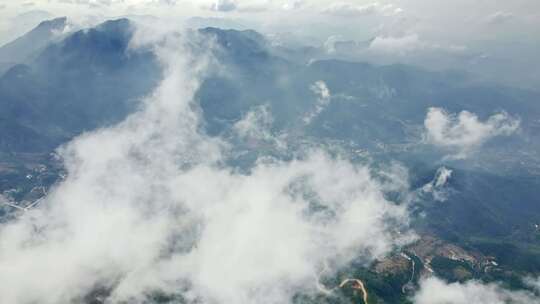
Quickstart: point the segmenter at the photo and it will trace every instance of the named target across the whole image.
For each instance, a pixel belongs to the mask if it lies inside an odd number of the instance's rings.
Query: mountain
[[[260,155],[286,158],[318,144],[346,154],[356,161],[373,163],[397,160],[410,169],[412,226],[422,235],[418,242],[388,258],[368,267],[358,264],[339,272],[365,278],[372,297],[392,303],[407,302],[407,289],[418,282],[418,276],[409,275],[411,269],[419,272],[431,270],[452,282],[474,277],[488,281],[501,280],[512,283],[516,275],[540,274],[540,208],[538,202],[540,195],[540,158],[537,153],[540,147],[540,118],[539,92],[474,81],[467,75],[456,71],[433,72],[406,65],[378,65],[340,60],[295,60],[296,56],[284,56],[284,49],[274,47],[263,35],[251,30],[230,30],[210,27],[197,30],[200,35],[215,42],[214,54],[222,69],[204,79],[196,95],[203,122],[202,128],[209,135],[235,140],[235,125],[253,111],[264,109],[272,118],[267,121],[269,132],[284,139],[289,149],[285,154],[263,141],[238,142],[231,154],[230,165],[246,170]],[[65,28],[66,19],[56,19],[41,24],[31,32],[0,49],[0,54],[12,53],[35,40],[39,42],[31,53],[19,54],[21,62],[8,69],[0,78],[0,189],[19,199],[31,197],[36,186],[51,186],[62,173],[61,167],[50,154],[56,147],[81,133],[116,123],[134,111],[142,98],[150,93],[160,81],[162,72],[156,58],[149,50],[128,48],[134,29],[129,19],[114,20],[55,39],[55,32]],[[484,120],[494,113],[503,110],[520,119],[522,128],[516,136],[487,142],[481,153],[466,160],[447,160],[444,153],[423,142],[424,118],[429,107],[441,107],[452,113],[468,110]],[[346,303],[353,297],[344,293],[331,303]],[[442,172],[452,172],[444,182],[436,182]],[[315,303],[313,299],[298,297],[300,303]],[[345,43],[340,48],[355,46]],[[49,170],[38,169],[46,165]]]
[[[442,164],[452,164],[453,176],[441,191],[446,195],[443,202],[432,196],[421,196],[411,204],[414,226],[423,236],[434,236],[437,241],[448,245],[451,249],[431,255],[420,252],[431,245],[423,241],[410,248],[410,256],[418,259],[417,265],[423,265],[453,282],[469,276],[490,281],[510,282],[515,287],[524,287],[517,283],[516,277],[538,272],[540,259],[538,252],[540,241],[537,225],[540,221],[540,210],[538,203],[540,184],[537,148],[539,144],[537,117],[540,117],[539,92],[513,88],[487,83],[479,83],[465,74],[453,71],[435,72],[404,65],[379,66],[363,63],[338,60],[320,60],[306,64],[281,58],[261,37],[236,31],[212,30],[213,35],[219,35],[217,41],[226,54],[222,58],[232,75],[210,77],[203,84],[198,94],[208,133],[226,136],[238,121],[251,112],[265,105],[272,116],[272,133],[288,135],[288,149],[303,149],[302,142],[306,140],[330,147],[338,146],[353,155],[357,151],[367,151],[370,161],[400,160],[410,171],[413,189],[419,191],[433,179]],[[498,111],[507,111],[521,120],[521,132],[514,137],[494,140],[478,155],[459,161],[444,160],[444,154],[422,143],[422,133],[426,110],[431,107],[441,107],[454,114],[466,110],[478,115],[482,121]],[[370,272],[358,270],[358,277],[370,278],[367,284],[380,291],[378,295],[393,303],[403,296],[401,288],[408,281],[400,279],[403,273],[397,272],[396,288],[388,285],[393,279],[382,279]],[[254,149],[252,144],[242,152],[238,163],[243,165],[268,152],[268,147],[262,143]],[[321,80],[329,91],[329,101],[319,108],[308,124],[303,119],[317,108],[321,97],[312,86]],[[476,258],[455,258],[456,248]],[[495,258],[497,266],[491,265]]]
[[[3,149],[13,151],[47,151],[80,132],[117,122],[136,107],[138,98],[150,92],[160,78],[160,71],[153,55],[148,52],[129,51],[128,44],[133,33],[130,23],[126,18],[104,23],[92,29],[78,31],[44,48],[25,64],[18,64],[7,71],[0,79],[0,106],[4,109],[0,115],[0,119],[10,132],[2,132],[3,136],[9,135],[11,139],[1,138]],[[52,28],[65,23],[65,19],[58,19],[48,23],[42,23],[33,34]],[[16,134],[32,134],[33,140],[21,141]],[[20,43],[30,38],[24,36]]]
[[[511,170],[538,171],[538,164],[531,156],[522,166],[523,159],[516,155],[534,155],[534,149],[540,147],[536,119],[540,114],[540,106],[532,101],[540,98],[539,92],[476,83],[463,74],[455,72],[432,72],[405,65],[380,66],[339,60],[320,60],[305,64],[282,57],[263,35],[251,30],[238,31],[215,28],[202,28],[199,33],[214,39],[218,47],[214,52],[226,73],[211,75],[204,80],[197,96],[204,118],[206,131],[211,135],[226,134],[243,115],[259,106],[268,105],[273,116],[273,126],[275,130],[322,141],[335,140],[351,143],[355,148],[369,150],[372,156],[394,158],[407,161],[420,157],[435,162],[442,157],[440,153],[415,143],[420,141],[426,110],[430,107],[440,107],[452,112],[467,110],[485,118],[499,110],[505,110],[521,119],[521,135],[517,137],[511,149],[495,145],[490,146],[498,157],[507,159]],[[129,49],[128,45],[134,31],[129,19],[119,19],[106,22],[91,29],[78,31],[52,42],[38,52],[26,63],[13,67],[0,78],[0,105],[4,110],[0,115],[0,120],[11,135],[0,135],[1,150],[6,151],[46,151],[85,130],[90,130],[119,121],[136,108],[139,99],[150,92],[160,79],[162,73],[151,51]],[[317,107],[318,97],[311,87],[320,80],[328,87],[332,101],[319,110],[308,125],[300,121]],[[32,32],[16,41],[28,41],[28,35],[65,27],[65,19],[56,19],[42,24]],[[485,169],[490,165],[484,158],[474,160]],[[409,149],[411,153],[402,153],[403,149]]]
[[[321,60],[305,64],[281,58],[265,40],[248,32],[228,31],[221,30],[217,41],[225,54],[217,54],[231,73],[224,77],[217,75],[206,80],[198,94],[208,130],[212,134],[224,132],[251,109],[266,104],[270,106],[274,121],[274,127],[284,131],[292,129],[312,138],[341,140],[345,142],[353,142],[357,147],[370,150],[372,154],[391,154],[399,159],[409,157],[400,150],[414,146],[421,153],[417,144],[421,140],[421,132],[428,107],[440,107],[452,112],[468,111],[478,114],[483,120],[498,111],[505,110],[521,119],[522,132],[512,150],[504,150],[504,145],[496,148],[517,165],[522,160],[516,157],[516,150],[532,152],[540,141],[536,119],[540,113],[540,105],[532,101],[540,98],[539,92],[510,88],[487,83],[479,84],[465,74],[453,71],[435,72],[404,65],[379,66],[363,63],[338,60]],[[323,81],[331,95],[331,100],[309,124],[300,124],[299,119],[316,107],[318,96],[312,90],[313,83]],[[442,156],[431,151],[427,156],[433,160]],[[539,168],[528,163],[525,169]],[[218,30],[207,29],[211,33]]]
[[[41,22],[37,27],[36,27],[24,35],[5,45],[0,48],[0,74],[14,64],[24,63],[28,61],[50,43],[56,39],[61,37],[67,27],[67,18],[63,17]]]

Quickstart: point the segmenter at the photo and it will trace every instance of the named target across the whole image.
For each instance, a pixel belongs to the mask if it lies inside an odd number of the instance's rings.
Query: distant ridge
[[[0,68],[0,73],[5,72],[10,67],[16,64],[24,63],[46,46],[56,37],[65,31],[67,24],[67,17],[61,17],[55,19],[43,21],[36,27],[22,36],[0,47]]]

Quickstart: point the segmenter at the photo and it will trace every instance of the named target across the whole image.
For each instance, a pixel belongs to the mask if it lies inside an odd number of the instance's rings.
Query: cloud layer
[[[510,291],[496,284],[485,284],[475,281],[469,281],[465,283],[453,283],[449,284],[435,277],[431,277],[421,282],[421,289],[413,298],[415,304],[467,304],[471,303],[482,304],[519,304],[540,303],[540,300],[531,293],[523,291]]]
[[[154,93],[145,100],[143,108],[116,126],[80,136],[60,150],[68,173],[68,177],[54,188],[39,207],[22,214],[15,220],[0,226],[0,303],[56,303],[78,301],[93,290],[105,290],[113,303],[124,300],[139,304],[155,291],[179,295],[188,302],[219,303],[287,303],[297,291],[315,292],[315,275],[325,263],[337,268],[360,256],[366,262],[385,254],[408,238],[401,233],[408,222],[406,208],[385,200],[384,191],[392,184],[375,178],[371,169],[317,150],[304,152],[304,156],[288,161],[263,158],[244,174],[226,165],[228,144],[218,138],[211,138],[200,132],[201,123],[193,96],[201,79],[213,62],[204,50],[212,46],[186,43],[175,35],[167,35],[156,44],[146,45],[144,41],[156,41],[155,37],[137,37],[139,47],[152,47],[162,62],[166,76]],[[239,129],[249,133],[249,127],[239,125]]]

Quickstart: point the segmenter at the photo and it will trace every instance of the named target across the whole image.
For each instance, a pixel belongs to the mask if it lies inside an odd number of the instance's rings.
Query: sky
[[[528,31],[523,29],[538,27],[540,23],[540,2],[533,0],[519,0],[511,1],[489,0],[470,1],[462,0],[451,1],[431,0],[394,0],[390,1],[352,0],[339,1],[317,0],[127,0],[36,0],[22,1],[0,0],[0,13],[4,28],[22,15],[34,12],[38,16],[37,12],[48,13],[55,16],[68,16],[75,19],[87,16],[100,16],[109,17],[125,15],[149,15],[172,18],[198,16],[208,16],[254,20],[261,25],[278,27],[278,23],[283,27],[301,24],[332,23],[344,26],[335,33],[358,39],[368,31],[378,30],[383,34],[390,35],[418,33],[423,38],[455,43],[478,40],[501,39],[539,39],[534,31]],[[369,25],[367,30],[358,26]]]
[[[540,85],[540,60],[536,54],[540,46],[540,36],[532,29],[540,28],[540,2],[535,0],[517,0],[513,1],[487,0],[472,1],[464,0],[449,1],[437,0],[345,0],[341,1],[315,0],[38,0],[22,1],[0,0],[0,43],[5,43],[16,38],[45,19],[66,15],[76,27],[88,27],[104,20],[124,16],[153,16],[167,24],[181,24],[187,19],[194,17],[219,18],[226,21],[220,23],[233,28],[251,28],[273,37],[277,40],[317,46],[326,44],[331,50],[333,41],[347,40],[366,41],[374,39],[368,52],[358,55],[356,59],[384,64],[399,62],[435,69],[448,69],[457,68],[478,74],[481,78],[519,87],[536,88]]]

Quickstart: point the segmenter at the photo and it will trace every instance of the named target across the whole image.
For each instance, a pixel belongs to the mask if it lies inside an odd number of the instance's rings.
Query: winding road
[[[415,260],[405,253],[402,252],[401,255],[408,260],[412,262],[411,265],[411,274],[410,278],[408,282],[402,286],[402,293],[406,294],[406,290],[405,289],[407,285],[413,282],[415,273]]]
[[[337,286],[331,289],[329,289],[320,282],[320,276],[329,269],[325,263],[322,271],[317,275],[316,284],[318,290],[322,293],[329,295],[333,293],[337,289],[343,288],[349,284],[352,289],[361,291],[362,295],[363,303],[366,304],[368,303],[368,293],[366,288],[364,282],[358,279],[354,279],[350,278],[345,279]]]
[[[357,279],[346,279],[339,284],[339,288],[343,288],[345,286],[349,283],[351,283],[351,288],[355,289],[356,290],[360,290],[362,293],[363,303],[366,304],[368,303],[368,293],[363,282],[361,280]]]

